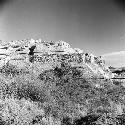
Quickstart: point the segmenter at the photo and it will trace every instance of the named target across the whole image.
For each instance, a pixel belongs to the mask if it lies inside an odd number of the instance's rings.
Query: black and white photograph
[[[125,0],[0,0],[0,125],[125,125]]]

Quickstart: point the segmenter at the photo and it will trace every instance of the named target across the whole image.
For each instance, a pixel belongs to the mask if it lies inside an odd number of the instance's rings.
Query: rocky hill
[[[79,49],[75,49],[71,48],[69,44],[63,41],[59,41],[55,42],[52,41],[48,42],[43,41],[40,39],[38,40],[28,39],[26,40],[14,41],[7,44],[1,44],[0,49],[0,115],[0,124],[3,125],[84,125],[106,125],[110,124],[115,125],[120,125],[123,123],[122,118],[124,119],[125,103],[125,87],[115,83],[109,78],[113,78],[112,74],[109,69],[105,67],[104,60],[89,53],[85,53]]]
[[[47,42],[40,40],[42,39],[37,40],[31,39],[27,39],[25,40],[17,41],[13,41],[5,45],[4,44],[0,46],[0,63],[1,68],[8,63],[14,65],[15,65],[19,68],[23,68],[27,67],[27,68],[32,70],[32,73],[38,74],[45,69],[52,69],[52,68],[60,65],[62,63],[60,62],[66,61],[72,65],[79,65],[87,68],[87,71],[92,72],[88,74],[88,76],[91,74],[95,74],[102,78],[110,78],[113,76],[112,75],[108,68],[105,67],[103,61],[99,58],[95,56],[92,54],[86,53],[81,50],[77,48],[71,48],[69,44],[63,41],[59,41],[55,42],[53,41]]]

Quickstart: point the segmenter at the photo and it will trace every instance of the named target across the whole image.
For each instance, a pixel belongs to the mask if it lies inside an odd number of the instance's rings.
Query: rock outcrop
[[[43,41],[40,39],[36,40],[32,39],[27,39],[25,40],[17,41],[13,41],[5,45],[1,45],[0,48],[0,61],[1,67],[9,63],[21,68],[26,66],[27,67],[32,68],[33,73],[38,74],[45,69],[50,69],[57,66],[61,64],[61,62],[65,61],[71,64],[72,65],[80,65],[88,68],[86,69],[89,70],[90,70],[92,74],[97,74],[99,77],[108,79],[112,77],[112,75],[108,68],[105,67],[103,61],[100,57],[97,57],[92,54],[84,53],[83,50],[81,50],[77,48],[71,48],[69,44],[63,41],[59,41],[55,42],[53,41],[47,42]]]

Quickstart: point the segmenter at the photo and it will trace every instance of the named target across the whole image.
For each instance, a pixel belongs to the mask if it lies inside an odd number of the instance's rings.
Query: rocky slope
[[[31,39],[22,41],[12,42],[7,45],[1,45],[0,54],[1,52],[0,79],[0,124],[9,125],[75,125],[88,125],[95,124],[108,125],[109,123],[113,125],[118,125],[116,121],[123,122],[119,119],[123,117],[125,106],[124,96],[125,88],[121,86],[114,84],[110,77],[112,77],[112,73],[105,66],[102,59],[91,54],[85,53],[79,49],[72,49],[68,43],[62,41],[52,42],[45,42],[41,40],[35,40]],[[118,114],[120,118],[117,118]]]
[[[48,68],[50,69],[56,66],[61,64],[61,62],[66,61],[71,64],[74,65],[78,65],[78,64],[82,66],[87,67],[87,70],[94,74],[98,75],[99,77],[108,78],[112,77],[112,76],[109,70],[104,66],[105,65],[100,63],[102,60],[91,54],[87,54],[83,52],[84,51],[77,48],[71,48],[69,44],[63,41],[59,41],[55,42],[53,41],[47,42],[40,40],[42,39],[37,40],[29,39],[28,40],[16,41],[10,42],[9,44],[0,46],[0,61],[1,67],[6,64],[8,63],[14,65],[15,65],[20,68],[22,68],[26,67],[33,70],[32,71],[33,73],[38,74],[46,68]],[[89,72],[88,76],[90,74]]]

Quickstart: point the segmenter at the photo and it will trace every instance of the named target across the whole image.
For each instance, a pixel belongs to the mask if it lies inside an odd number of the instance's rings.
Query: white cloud
[[[125,54],[125,51],[121,51],[117,52],[114,52],[101,55],[105,57],[106,56],[118,55],[121,54]]]
[[[106,63],[106,65],[110,65],[116,67],[121,67],[125,66],[125,51],[121,51],[117,52],[114,52],[106,54],[103,55],[103,57]]]

